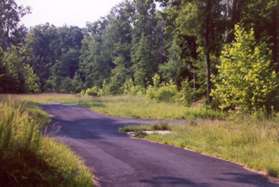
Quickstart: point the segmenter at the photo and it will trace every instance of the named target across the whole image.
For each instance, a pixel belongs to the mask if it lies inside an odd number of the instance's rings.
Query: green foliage
[[[210,0],[183,1],[179,0],[174,2],[167,0],[141,0],[125,1],[112,8],[111,12],[106,16],[88,25],[83,29],[72,26],[57,27],[49,24],[35,26],[28,31],[19,24],[20,18],[28,13],[28,9],[23,8],[12,0],[5,0],[6,6],[2,7],[3,11],[0,11],[0,22],[4,24],[0,31],[0,92],[36,92],[40,91],[74,93],[94,87],[98,87],[98,95],[117,95],[124,94],[145,96],[148,86],[148,97],[169,102],[175,102],[190,106],[192,102],[202,98],[206,95],[211,102],[209,95],[211,88],[211,75],[216,75],[215,81],[220,85],[222,75],[218,75],[217,66],[221,61],[236,61],[225,56],[235,56],[229,52],[220,56],[224,44],[230,45],[234,38],[233,30],[235,23],[241,23],[245,29],[254,28],[256,38],[254,42],[246,42],[251,46],[255,43],[265,40],[268,44],[259,44],[260,53],[252,48],[242,52],[244,56],[248,55],[247,59],[238,54],[247,70],[251,70],[251,77],[242,82],[242,86],[232,91],[225,86],[218,87],[220,95],[213,93],[217,105],[223,109],[238,108],[245,110],[265,110],[266,112],[272,108],[278,109],[278,95],[272,87],[277,87],[270,81],[279,75],[271,72],[272,67],[278,73],[278,40],[278,12],[276,0],[261,0],[240,2],[236,1]],[[155,84],[152,77],[158,73],[163,78]],[[235,76],[244,77],[244,73],[243,74],[231,73]],[[164,8],[160,9],[156,8],[156,2]],[[260,66],[250,68],[252,62]],[[271,58],[268,51],[269,47],[272,52]],[[234,82],[236,88],[238,83]],[[257,55],[260,59],[255,59]]]
[[[29,8],[27,8],[21,5],[18,5],[18,2],[15,0],[2,0],[0,3],[0,24],[1,22],[0,31],[0,48],[6,49],[12,46],[12,45],[16,45],[24,41],[24,37],[26,33],[26,29],[21,23],[21,18],[27,14],[30,13]]]
[[[180,95],[177,99],[177,102],[183,103],[186,106],[191,106],[191,105],[193,101],[194,94],[195,94],[189,82],[190,81],[184,81],[181,86]]]
[[[157,101],[172,102],[176,102],[184,104],[186,106],[190,106],[193,100],[194,91],[193,90],[190,85],[189,81],[186,81],[182,82],[181,88],[179,91],[177,87],[173,82],[161,83],[161,79],[159,75],[155,74],[152,79],[153,81],[153,85],[149,85],[147,89],[146,90],[146,96],[151,99],[153,99]]]
[[[124,91],[122,92],[126,95],[130,95],[134,96],[139,95],[137,96],[142,96],[146,93],[145,88],[144,88],[139,85],[135,85],[135,83],[131,80],[133,79],[131,79],[127,80],[124,84],[123,89]]]
[[[175,84],[171,82],[167,83],[161,83],[161,79],[159,75],[157,74],[156,74],[152,77],[153,85],[149,85],[146,90],[146,95],[148,98],[153,99],[157,101],[172,102],[174,102],[178,93],[178,92],[177,88]]]
[[[181,77],[181,72],[185,69],[185,65],[183,64],[183,60],[181,56],[181,49],[177,44],[175,41],[173,41],[171,46],[168,51],[169,51],[169,58],[168,62],[160,65],[159,68],[160,74],[161,74],[163,79],[167,81],[174,81],[177,83],[180,81]]]
[[[111,58],[111,56],[103,53],[105,52],[103,49],[101,45],[102,45],[98,40],[97,36],[87,36],[89,37],[85,37],[82,43],[81,53],[79,67],[79,71],[81,78],[84,82],[84,86],[88,88],[89,87],[94,86],[101,87],[104,81],[108,79],[110,75],[111,71],[111,66],[112,64],[111,59],[107,59],[107,58]],[[105,22],[101,23],[105,27]]]
[[[85,95],[92,96],[98,96],[99,94],[99,89],[96,87],[92,87],[87,89],[86,89],[84,93]]]
[[[244,111],[252,112],[262,110],[268,113],[276,102],[274,95],[278,86],[278,77],[274,71],[273,72],[270,65],[271,61],[270,51],[264,43],[256,43],[253,30],[247,31],[237,25],[235,28],[235,34],[236,38],[234,42],[230,45],[225,46],[222,52],[221,59],[221,63],[218,67],[219,73],[214,79],[215,84],[215,88],[211,95],[219,102],[219,107],[222,109],[233,109],[238,108]]]
[[[34,71],[38,75],[40,82],[40,88],[44,91],[71,92],[76,91],[72,83],[78,69],[80,59],[81,42],[83,38],[83,34],[80,28],[72,26],[54,27],[56,26],[46,24],[33,27],[27,35],[24,45],[26,49],[30,53],[27,57],[27,63],[31,65]]]
[[[34,72],[32,68],[29,64],[24,64],[26,65],[23,65],[25,75],[24,76],[25,92],[30,93],[38,93],[40,91],[39,84],[39,79],[38,77]]]
[[[160,84],[162,85],[159,87],[157,87],[149,86],[146,91],[146,96],[151,99],[153,99],[157,101],[172,102],[174,102],[179,93],[175,84],[171,83]]]
[[[32,68],[29,64],[25,64],[24,61],[25,54],[21,51],[24,49],[13,46],[4,52],[3,55],[2,59],[4,75],[0,81],[2,81],[1,85],[0,86],[0,91],[2,90],[5,92],[39,92],[39,80],[37,76],[34,72]]]
[[[151,53],[151,44],[148,42],[150,42],[147,37],[143,33],[139,42],[136,46],[134,55],[132,56],[132,60],[134,72],[134,75],[135,83],[140,86],[145,87],[147,86],[150,81],[152,76],[153,71],[152,70],[153,67],[152,66],[153,61]]]

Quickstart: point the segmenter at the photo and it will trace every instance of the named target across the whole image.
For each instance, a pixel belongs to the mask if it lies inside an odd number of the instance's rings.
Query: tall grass
[[[279,176],[279,126],[278,121],[258,121],[247,117],[246,120],[226,121],[212,121],[206,120],[199,123],[193,123],[189,125],[181,126],[170,126],[173,132],[170,134],[162,135],[158,134],[148,135],[145,138],[152,141],[173,145],[184,148],[188,148],[195,151],[204,153],[243,164],[250,168],[263,171],[272,176],[277,177]]]
[[[127,117],[139,118],[152,119],[194,119],[198,118],[215,119],[221,119],[225,116],[222,112],[211,110],[213,109],[208,109],[203,106],[191,107],[187,107],[183,105],[175,103],[158,102],[153,100],[148,99],[144,97],[138,96],[105,96],[107,97],[93,98],[95,99],[85,101],[85,102],[81,101],[82,105],[89,107],[93,110],[99,112],[114,116]]]
[[[113,116],[124,117],[140,118],[151,119],[194,119],[198,118],[211,119],[220,119],[224,118],[224,113],[207,108],[201,105],[191,107],[187,107],[181,104],[175,103],[160,102],[152,100],[142,96],[107,96],[99,97],[83,96],[67,94],[40,94],[38,95],[18,95],[17,97],[23,100],[31,101],[37,103],[59,103],[74,104],[78,104],[82,106],[90,108],[95,111]]]
[[[89,96],[83,96],[71,94],[67,94],[51,93],[44,93],[42,94],[21,94],[17,95],[15,94],[10,96],[14,98],[35,103],[45,104],[50,103],[56,103],[73,104],[77,104],[82,100],[84,101],[93,99]]]
[[[2,185],[9,186],[88,186],[92,186],[92,177],[88,169],[84,165],[69,149],[62,145],[57,143],[53,140],[42,136],[42,129],[48,121],[48,117],[47,114],[28,104],[13,100],[10,98],[0,98],[0,180]]]
[[[6,100],[2,100],[0,103],[0,150],[8,150],[12,152],[18,150],[33,151],[37,150],[40,144],[41,136],[39,132],[40,131],[40,127],[35,120],[31,118],[29,113],[24,110],[25,106],[24,105],[10,99]]]

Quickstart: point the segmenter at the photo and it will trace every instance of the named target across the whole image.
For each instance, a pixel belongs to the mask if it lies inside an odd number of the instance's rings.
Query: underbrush
[[[47,114],[39,109],[29,104],[28,104],[5,98],[0,98],[0,165],[0,181],[7,186],[92,186],[92,177],[89,171],[79,159],[67,148],[51,139],[43,137],[41,131],[49,120]]]
[[[200,122],[193,122],[187,125],[181,125],[171,126],[172,133],[163,135],[161,134],[153,134],[144,136],[145,139],[161,143],[173,145],[178,147],[187,148],[199,152],[218,157],[245,165],[250,168],[261,171],[265,171],[269,176],[278,177],[279,175],[279,129],[278,121],[259,121],[248,118],[246,120],[224,121],[215,121],[207,120]],[[136,129],[140,130],[141,128]]]

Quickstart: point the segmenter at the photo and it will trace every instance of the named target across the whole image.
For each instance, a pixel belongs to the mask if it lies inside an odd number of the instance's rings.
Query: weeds
[[[225,114],[219,111],[215,111],[209,108],[203,106],[199,106],[187,107],[181,104],[175,103],[158,102],[153,100],[148,99],[143,96],[112,96],[96,97],[84,96],[65,94],[41,94],[39,95],[27,95],[17,96],[21,99],[39,103],[53,103],[78,104],[90,108],[95,111],[107,114],[112,116],[127,117],[137,118],[154,119],[194,119],[198,118],[209,119],[223,119]]]
[[[43,186],[92,186],[92,177],[89,171],[79,159],[66,147],[48,138],[43,137],[41,133],[46,124],[49,120],[47,114],[33,105],[13,100],[10,98],[1,98],[0,102],[0,178],[1,184],[4,184],[8,186],[32,186],[36,185]]]
[[[184,148],[188,148],[198,152],[200,152],[215,156],[228,160],[243,164],[253,169],[264,171],[271,176],[275,177],[279,177],[279,153],[278,149],[279,145],[279,127],[277,121],[259,121],[252,119],[246,118],[246,120],[224,121],[216,121],[206,120],[199,123],[194,122],[194,125],[183,125],[171,126],[172,133],[164,135],[160,134],[153,134],[145,136],[145,139]]]

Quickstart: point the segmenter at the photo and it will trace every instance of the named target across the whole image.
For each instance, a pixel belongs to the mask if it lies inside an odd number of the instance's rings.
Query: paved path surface
[[[178,186],[201,187],[273,187],[278,186],[267,181],[264,177],[244,169],[237,165],[231,163],[208,157],[195,153],[166,145],[162,145],[145,141],[132,139],[118,132],[118,128],[124,125],[132,124],[153,123],[157,121],[135,120],[109,117],[92,112],[87,109],[75,106],[55,105],[46,105],[42,107],[48,112],[53,115],[54,119],[53,126],[50,131],[50,135],[55,137],[72,148],[85,162],[90,169],[94,172],[98,180],[99,186],[126,187],[141,187],[158,186],[167,187]]]

